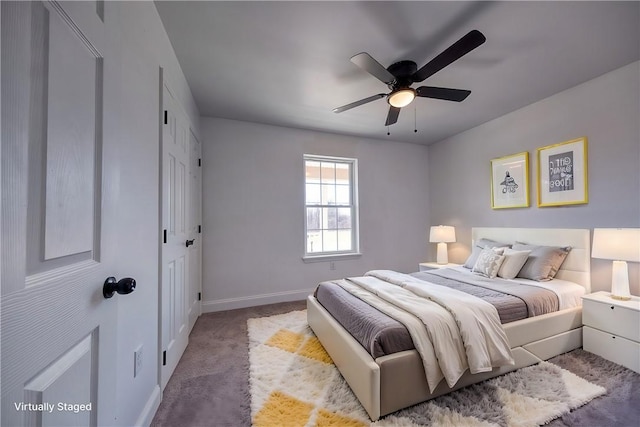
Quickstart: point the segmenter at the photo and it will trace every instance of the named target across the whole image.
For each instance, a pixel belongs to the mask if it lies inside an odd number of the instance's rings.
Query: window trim
[[[358,162],[356,158],[339,157],[322,155],[304,154],[302,163],[303,167],[303,199],[303,258],[304,263],[311,262],[341,260],[359,257],[361,256],[359,244],[359,217],[358,194]],[[339,163],[346,163],[350,164],[351,192],[350,206],[352,210],[352,228],[351,236],[353,244],[352,250],[344,251],[307,252],[307,208],[312,205],[307,205],[306,194],[306,161],[311,161]],[[323,208],[323,205],[318,206]]]

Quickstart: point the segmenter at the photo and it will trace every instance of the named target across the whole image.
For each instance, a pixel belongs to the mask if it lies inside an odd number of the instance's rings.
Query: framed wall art
[[[576,139],[543,147],[537,149],[537,207],[558,206],[588,203],[587,144],[587,137]]]
[[[529,207],[529,156],[527,151],[498,158],[491,160],[491,207],[495,209]]]

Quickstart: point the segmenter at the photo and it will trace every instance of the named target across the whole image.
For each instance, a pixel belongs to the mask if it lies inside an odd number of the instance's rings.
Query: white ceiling
[[[156,1],[157,8],[202,115],[374,138],[429,144],[463,131],[640,59],[640,2],[456,2],[258,2]],[[385,85],[349,61],[354,54],[366,51],[386,67],[399,60],[412,59],[420,67],[472,29],[479,29],[487,38],[486,43],[426,80],[423,84],[472,90],[471,95],[461,103],[421,98],[402,110],[398,123],[390,127],[390,137],[384,124],[389,106],[384,98],[339,114],[332,113],[333,108],[388,90]],[[419,131],[414,134],[414,110]]]

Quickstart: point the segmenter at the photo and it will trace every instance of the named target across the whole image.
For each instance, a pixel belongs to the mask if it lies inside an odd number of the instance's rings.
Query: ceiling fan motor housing
[[[391,90],[394,90],[401,87],[407,87],[411,85],[414,81],[412,77],[417,70],[417,65],[414,61],[406,60],[402,60],[391,65],[386,69],[396,78],[392,83],[388,85]]]

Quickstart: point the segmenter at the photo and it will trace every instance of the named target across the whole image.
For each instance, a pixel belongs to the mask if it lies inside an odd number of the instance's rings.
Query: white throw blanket
[[[468,368],[472,374],[489,371],[494,367],[508,365],[514,363],[508,342],[495,307],[479,298],[459,291],[427,282],[408,275],[386,270],[369,271],[364,277],[350,278],[340,284],[344,289],[404,324],[407,328],[422,359],[431,393],[444,377],[449,387],[453,387]]]

